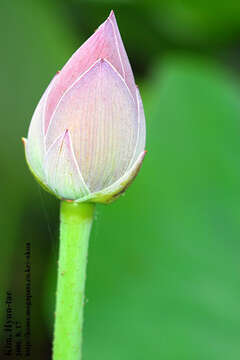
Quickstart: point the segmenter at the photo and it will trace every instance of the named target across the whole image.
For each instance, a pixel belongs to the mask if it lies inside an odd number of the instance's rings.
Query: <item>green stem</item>
[[[58,267],[57,291],[54,336],[53,356],[53,360],[81,360],[83,316],[84,295],[86,272],[88,245],[92,222],[93,221],[94,205],[87,203],[78,203],[62,201],[60,213],[60,247]]]

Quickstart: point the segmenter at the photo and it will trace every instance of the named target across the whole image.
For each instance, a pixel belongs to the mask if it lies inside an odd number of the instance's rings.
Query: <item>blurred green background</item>
[[[25,310],[24,254],[26,241],[31,243],[32,287],[31,326],[32,360],[51,359],[51,348],[58,246],[58,201],[39,188],[27,168],[20,138],[26,136],[31,117],[39,98],[54,74],[105,19],[110,11],[114,9],[125,46],[144,101],[147,125],[147,156],[139,175],[125,195],[110,206],[98,206],[89,252],[84,338],[84,360],[156,359],[171,360],[236,360],[240,358],[240,3],[232,0],[226,2],[199,0],[86,1],[74,0],[31,1],[25,0],[1,0],[0,8],[1,70],[1,138],[0,145],[1,167],[1,191],[0,214],[1,224],[0,261],[0,341],[4,345],[6,335],[3,330],[6,314],[5,296],[7,290],[12,290],[14,317],[24,324]],[[0,359],[5,358],[1,350]]]

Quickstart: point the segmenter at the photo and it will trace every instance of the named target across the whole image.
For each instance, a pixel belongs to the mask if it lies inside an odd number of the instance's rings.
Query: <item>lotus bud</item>
[[[63,68],[57,73],[44,93],[33,115],[29,129],[28,136],[24,141],[27,162],[33,174],[44,187],[59,198],[81,202],[86,201],[107,203],[113,200],[126,189],[136,175],[142,163],[145,153],[145,120],[143,107],[140,95],[135,83],[130,64],[119,32],[114,14],[112,11],[110,16],[84,44],[75,52]]]

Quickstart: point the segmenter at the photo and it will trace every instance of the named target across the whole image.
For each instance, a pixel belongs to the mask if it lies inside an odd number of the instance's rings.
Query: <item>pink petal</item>
[[[68,130],[66,130],[53,144],[49,149],[45,160],[44,166],[47,185],[55,192],[58,197],[68,199],[73,199],[75,200],[80,198],[86,196],[89,192],[83,180],[78,167],[73,151],[71,142],[71,138]]]
[[[145,149],[146,135],[146,130],[145,117],[144,110],[141,97],[140,94],[139,90],[136,86],[137,109],[138,107],[138,134],[137,138],[135,151],[133,156],[132,160],[129,165],[129,168],[133,165],[139,156],[144,150]]]
[[[105,58],[113,65],[125,80],[134,98],[135,98],[135,84],[133,75],[129,61],[120,35],[115,17],[113,11],[112,11],[109,17],[85,43],[75,52],[60,72],[58,80],[54,88],[49,95],[46,116],[46,130],[47,130],[51,117],[57,104],[64,93],[82,73],[86,71],[100,58]]]
[[[26,154],[27,160],[31,168],[36,175],[43,181],[44,174],[43,167],[43,160],[45,152],[44,135],[44,116],[46,108],[46,104],[48,95],[56,80],[56,76],[55,76],[42,96],[34,112],[30,125],[28,133],[28,138],[26,144]]]
[[[90,194],[85,198],[79,201],[90,201],[98,203],[108,203],[112,202],[125,192],[128,187],[129,187],[137,175],[142,165],[142,163],[146,154],[146,151],[143,151],[138,157],[135,162],[129,170],[117,181],[108,187],[104,189],[99,192],[96,192],[92,194]]]
[[[92,192],[102,189],[118,180],[125,172],[133,156],[136,144],[138,129],[138,121],[136,107],[130,91],[123,80],[115,69],[105,60],[98,60],[94,66],[81,77],[75,83],[63,96],[52,118],[46,137],[46,144],[47,148],[53,143],[57,136],[61,135],[66,127],[71,132],[74,150],[81,173],[87,185]]]

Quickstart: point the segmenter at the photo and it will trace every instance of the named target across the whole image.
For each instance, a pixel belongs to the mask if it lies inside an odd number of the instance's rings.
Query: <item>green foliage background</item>
[[[0,320],[3,325],[5,317],[5,293],[9,289],[13,292],[15,316],[24,322],[24,251],[26,241],[30,241],[32,248],[32,359],[50,359],[58,244],[58,202],[40,189],[28,171],[20,138],[27,135],[28,126],[34,109],[43,91],[56,71],[62,67],[69,57],[106,17],[111,9],[115,10],[120,29],[144,102],[147,124],[147,156],[139,176],[125,195],[112,205],[98,207],[89,252],[84,341],[84,360],[153,359],[176,360],[235,360],[240,358],[240,88],[240,4],[232,0],[226,2],[198,0],[84,1],[77,0],[55,1],[1,0],[1,85],[0,89],[1,109],[1,191],[0,214],[1,224],[0,261]],[[1,342],[5,336],[1,326]]]

